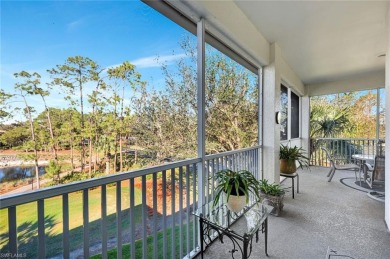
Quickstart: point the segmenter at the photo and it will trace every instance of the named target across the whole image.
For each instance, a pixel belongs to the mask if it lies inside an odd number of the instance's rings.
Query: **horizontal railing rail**
[[[258,179],[261,174],[260,156],[261,146],[249,148],[217,154],[207,155],[204,161],[198,158],[171,163],[68,184],[51,187],[20,194],[4,195],[0,197],[0,237],[0,253],[40,258],[60,256],[64,258],[82,257],[87,258],[92,254],[101,253],[103,258],[106,258],[110,249],[116,249],[117,258],[127,257],[136,258],[174,258],[193,257],[199,252],[198,223],[192,214],[197,208],[199,188],[205,188],[205,197],[207,201],[214,199],[215,175],[218,170],[229,168],[233,170],[245,169],[253,172]],[[204,168],[204,186],[198,187],[198,169],[201,164]],[[127,250],[129,255],[122,254],[123,246],[128,246]]]
[[[2,195],[0,199],[0,209],[6,208],[12,206],[18,205],[41,199],[45,199],[67,193],[79,191],[85,189],[97,187],[106,184],[114,183],[120,181],[127,180],[131,178],[141,177],[147,175],[163,171],[164,170],[169,170],[173,168],[176,168],[190,164],[195,164],[201,161],[200,157],[195,159],[186,160],[175,162],[169,163],[162,165],[150,167],[143,169],[139,169],[107,176],[79,181],[67,184],[44,188],[25,193],[6,195]]]

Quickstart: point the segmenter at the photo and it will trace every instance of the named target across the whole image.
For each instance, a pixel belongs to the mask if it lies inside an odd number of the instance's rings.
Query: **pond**
[[[9,181],[18,180],[26,178],[30,178],[34,176],[35,176],[35,167],[33,166],[27,166],[25,167],[14,167],[0,168],[0,182],[5,182]],[[45,167],[41,166],[39,168],[39,175],[43,175],[45,172]]]

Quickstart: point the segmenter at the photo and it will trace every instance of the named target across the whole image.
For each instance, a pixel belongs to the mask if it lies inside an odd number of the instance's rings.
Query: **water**
[[[22,179],[26,178],[30,178],[34,176],[35,176],[35,167],[33,166],[28,166],[26,167],[14,167],[0,168],[0,182],[5,182],[9,181]],[[39,169],[39,175],[43,175],[45,172],[45,167],[40,166]]]

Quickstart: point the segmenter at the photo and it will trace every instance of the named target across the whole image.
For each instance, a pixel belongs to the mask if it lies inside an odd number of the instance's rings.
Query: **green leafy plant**
[[[58,181],[60,177],[59,176],[61,172],[61,166],[57,164],[54,160],[50,160],[49,164],[48,165],[45,169],[46,173],[46,177],[50,177],[54,180],[56,177]]]
[[[267,182],[269,181],[266,179],[264,179],[259,181],[259,187],[261,192],[268,195],[275,196],[279,196],[284,194],[285,192],[281,187],[279,184],[274,184],[276,183],[271,184]]]
[[[215,200],[214,198],[213,206],[217,205],[221,195],[223,192],[227,194],[227,202],[231,195],[243,196],[244,194],[246,197],[246,202],[249,203],[249,194],[251,193],[255,194],[258,199],[260,199],[259,192],[259,183],[252,173],[246,170],[241,170],[236,172],[228,169],[220,171],[216,173],[216,179],[218,183],[216,190]]]
[[[308,157],[304,155],[305,150],[303,148],[295,146],[293,147],[289,147],[288,145],[284,145],[280,144],[280,150],[279,159],[283,159],[291,161],[297,161],[299,165],[298,169],[299,168],[308,168],[309,166],[309,159]]]

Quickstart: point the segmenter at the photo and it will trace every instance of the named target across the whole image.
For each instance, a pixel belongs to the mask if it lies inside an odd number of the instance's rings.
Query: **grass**
[[[36,257],[37,247],[38,241],[37,236],[38,232],[37,223],[37,203],[34,202],[17,206],[16,212],[17,216],[18,248],[18,253],[25,253],[30,257]],[[45,212],[46,256],[53,256],[62,252],[62,196],[45,199]],[[69,214],[70,248],[71,251],[82,247],[83,241],[83,213],[82,192],[69,193]],[[90,244],[101,241],[101,197],[100,188],[96,188],[89,191],[89,216]],[[115,237],[116,233],[116,186],[107,186],[107,229],[109,237]],[[0,211],[0,253],[8,252],[8,221],[7,208]],[[129,186],[122,186],[122,225],[124,229],[130,225],[129,207]],[[135,215],[141,215],[141,197],[141,190],[135,188]],[[141,223],[141,216],[135,216],[135,223]]]
[[[187,254],[187,242],[186,244],[187,236],[187,225],[183,225],[183,232],[181,237],[180,234],[180,229],[177,225],[175,228],[175,240],[174,244],[175,248],[175,258],[180,258],[180,241],[184,242],[183,243],[183,256]],[[157,233],[157,258],[164,258],[163,249],[163,232],[161,231]],[[172,228],[168,228],[166,231],[167,239],[166,238],[167,246],[167,251],[166,258],[172,258]],[[154,258],[154,240],[153,236],[147,236],[147,258]],[[143,240],[137,240],[135,243],[135,258],[143,258]],[[122,258],[131,258],[131,250],[130,243],[122,246]],[[188,250],[189,251],[193,250],[193,220],[190,223],[190,233],[189,231],[190,246]],[[117,249],[113,249],[108,252],[108,258],[117,258]],[[96,259],[101,259],[103,255],[99,254],[89,258]]]

